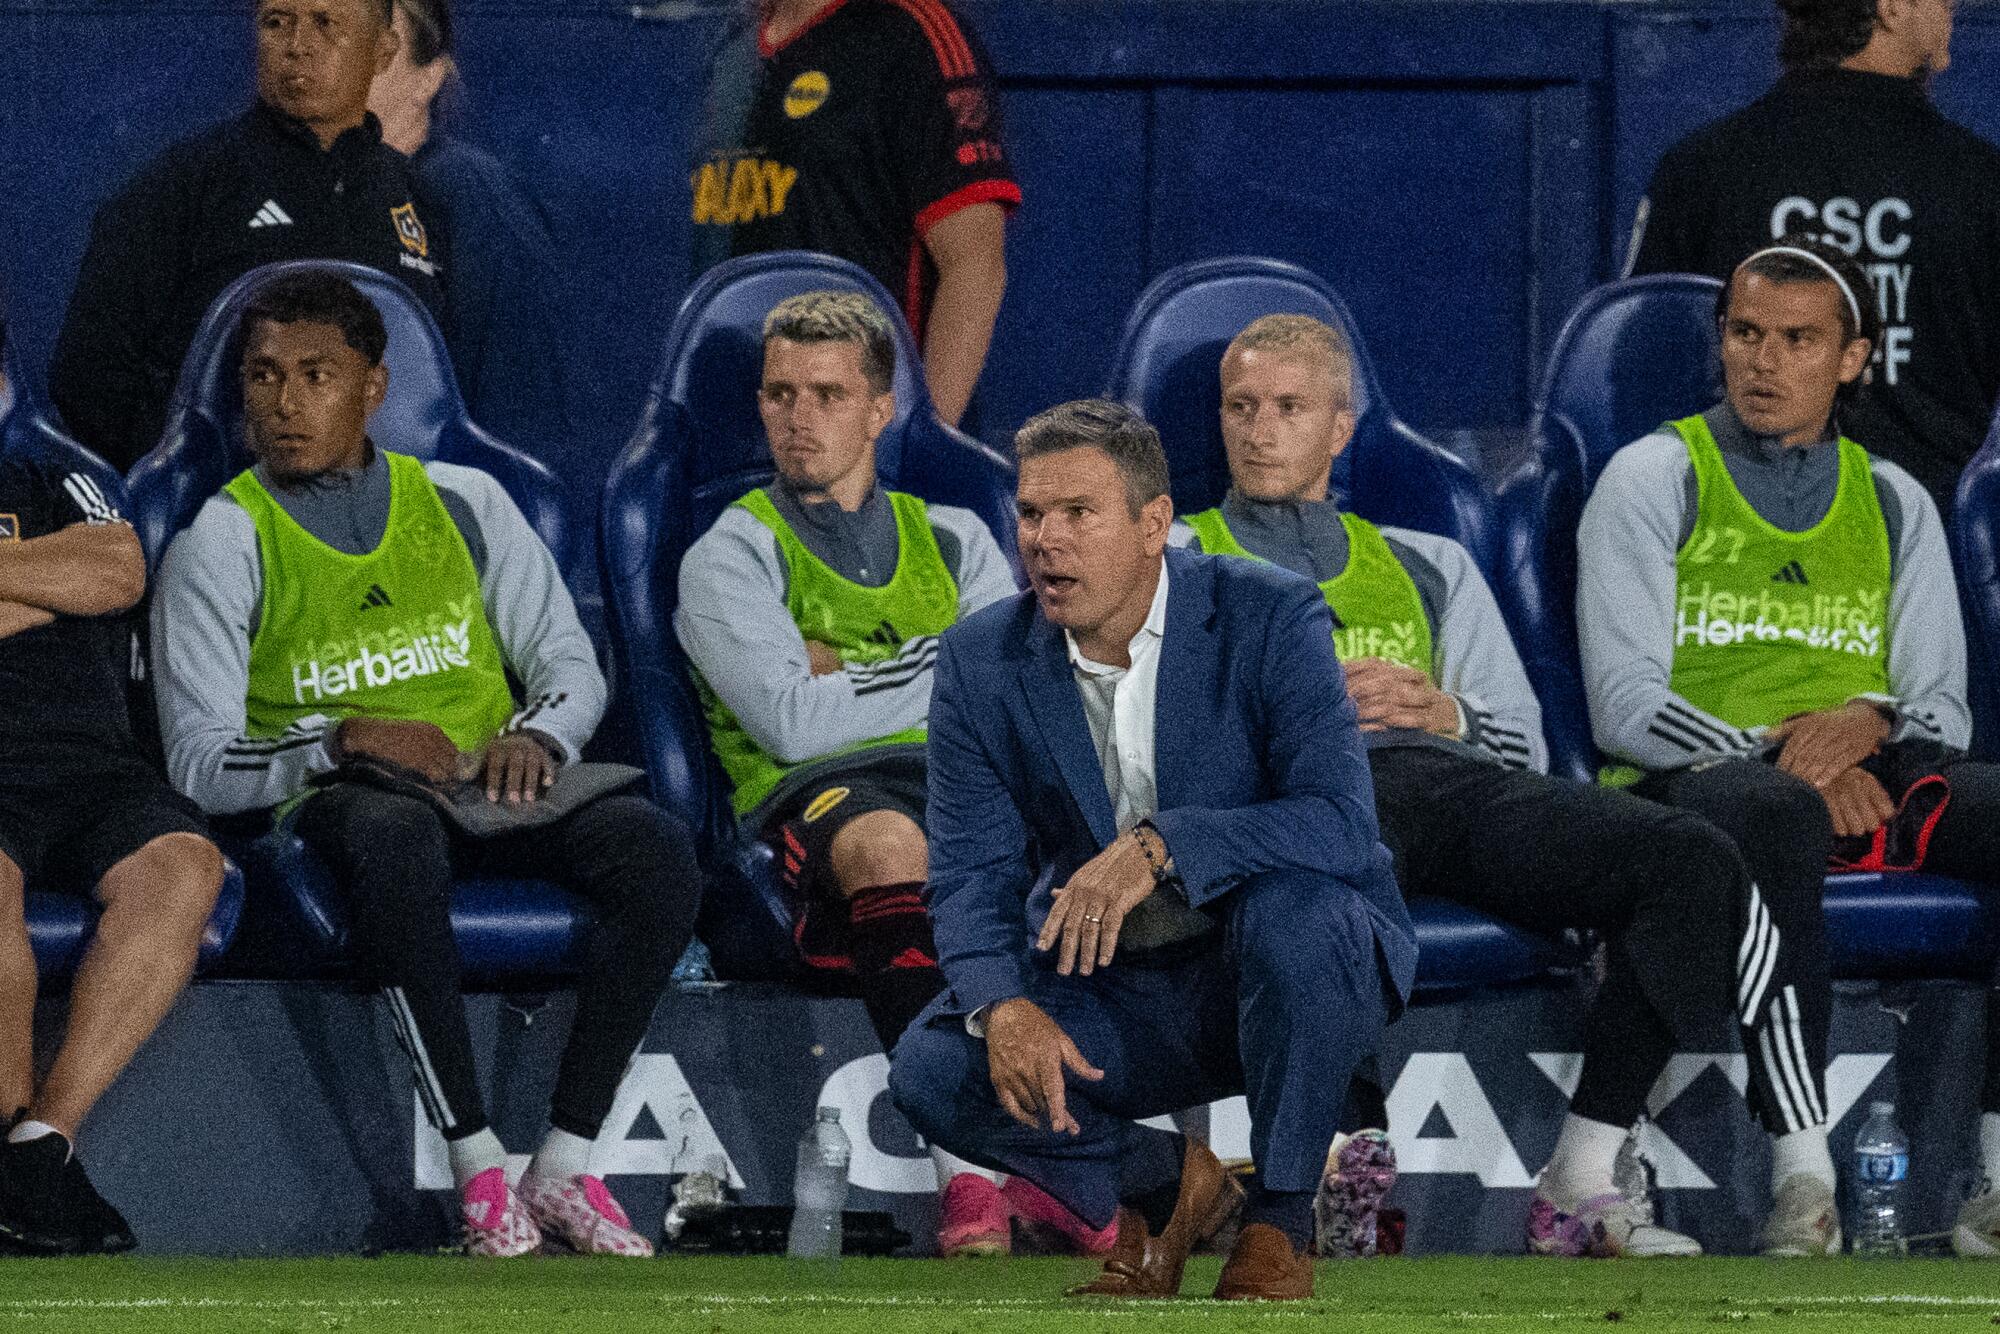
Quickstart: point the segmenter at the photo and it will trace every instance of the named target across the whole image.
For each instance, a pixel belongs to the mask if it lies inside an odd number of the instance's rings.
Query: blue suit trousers
[[[1139,1137],[1158,1134],[1132,1122],[1242,1093],[1249,1103],[1252,1150],[1264,1187],[1278,1192],[1315,1189],[1351,1075],[1361,1057],[1375,1049],[1389,1017],[1390,986],[1377,949],[1374,920],[1361,896],[1341,880],[1287,870],[1250,877],[1210,906],[1222,929],[1192,957],[1158,967],[1120,961],[1087,977],[1036,968],[1028,996],[1062,1026],[1088,1061],[1105,1071],[1101,1082],[1066,1076],[1066,1103],[1081,1132],[1074,1136],[1021,1126],[1001,1108],[991,1083],[984,1041],[971,1035],[948,991],[911,1024],[893,1054],[890,1087],[896,1103],[926,1140],[983,1167],[1027,1177],[1093,1226],[1108,1225],[1121,1201],[1120,1162]]]

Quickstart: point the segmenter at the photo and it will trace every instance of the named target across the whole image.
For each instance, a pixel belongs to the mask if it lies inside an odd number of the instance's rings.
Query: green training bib
[[[246,729],[254,737],[278,736],[297,720],[314,715],[431,721],[464,751],[482,746],[506,725],[515,707],[495,637],[486,616],[470,550],[419,460],[385,451],[391,482],[390,514],[383,537],[374,552],[346,555],[310,534],[289,515],[250,470],[240,474],[225,487],[255,523],[262,565],[261,615],[250,653]]]
[[[1339,516],[1349,539],[1349,558],[1341,573],[1317,584],[1333,614],[1335,654],[1343,661],[1376,657],[1417,670],[1435,683],[1432,631],[1418,588],[1375,525],[1344,511]],[[1201,542],[1203,552],[1261,560],[1234,539],[1220,507],[1182,517]]]
[[[1759,515],[1736,487],[1706,421],[1695,415],[1670,424],[1687,446],[1697,482],[1697,517],[1688,538],[1676,553],[1675,626],[1670,688],[1697,707],[1740,728],[1767,726],[1798,713],[1837,707],[1860,695],[1887,693],[1887,605],[1891,582],[1890,540],[1866,451],[1852,440],[1839,439],[1839,479],[1833,504],[1816,526],[1796,533],[1778,528]],[[1623,765],[1606,768],[1605,782],[1635,782],[1639,771]]]
[[[775,534],[788,572],[787,608],[803,638],[828,644],[851,667],[891,658],[909,639],[940,634],[958,619],[959,588],[940,551],[923,500],[894,491],[889,494],[899,538],[896,572],[888,583],[876,589],[851,582],[813,555],[760,487],[735,502]],[[734,786],[733,807],[739,818],[757,806],[796,764],[786,764],[764,751],[697,672],[697,682],[715,751]],[[927,730],[917,727],[837,749],[830,756],[882,746],[924,742]]]

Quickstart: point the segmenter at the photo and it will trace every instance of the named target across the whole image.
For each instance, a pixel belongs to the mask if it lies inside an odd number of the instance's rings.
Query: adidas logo
[[[268,227],[293,225],[293,219],[273,200],[267,200],[259,209],[248,225],[251,229]]]
[[[392,601],[389,596],[378,584],[373,584],[359,606],[358,610],[366,610],[379,607],[389,607],[393,605]]]
[[[1783,582],[1801,585],[1809,585],[1809,580],[1801,565],[1796,561],[1790,561],[1771,577],[1773,582]]]

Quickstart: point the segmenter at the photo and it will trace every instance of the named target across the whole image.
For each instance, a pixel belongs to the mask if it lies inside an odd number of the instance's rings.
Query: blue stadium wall
[[[1043,405],[1100,389],[1125,311],[1150,277],[1181,262],[1228,253],[1274,254],[1321,272],[1346,295],[1374,348],[1391,402],[1421,430],[1504,433],[1525,423],[1532,388],[1559,323],[1583,291],[1616,273],[1636,201],[1660,152],[1682,133],[1756,95],[1775,75],[1775,24],[1766,0],[1701,5],[1251,0],[959,0],[987,44],[1005,87],[1011,144],[1028,200],[1009,234],[1012,281],[980,403],[979,433],[998,440]],[[458,128],[521,170],[556,220],[575,299],[577,336],[568,343],[587,423],[577,439],[534,446],[570,480],[579,510],[594,514],[595,484],[635,419],[660,340],[686,280],[689,134],[709,53],[731,5],[690,0],[636,6],[592,0],[464,0],[459,27],[467,92]],[[0,271],[34,365],[46,360],[96,204],[165,143],[231,112],[249,97],[247,5],[168,0],[0,0]],[[1939,100],[1952,115],[2000,139],[2000,8],[1966,6]]]

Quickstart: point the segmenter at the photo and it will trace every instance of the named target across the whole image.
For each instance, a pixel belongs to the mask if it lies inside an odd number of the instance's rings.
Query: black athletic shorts
[[[31,785],[18,780],[0,781],[0,852],[15,863],[30,888],[94,896],[101,878],[118,863],[156,838],[178,832],[208,837],[207,822],[196,804],[176,791],[141,760],[134,758],[93,759],[90,764],[52,766],[49,780]],[[19,775],[21,766],[11,765],[9,775]]]
[[[847,824],[863,815],[882,810],[898,811],[923,826],[926,792],[921,762],[895,761],[845,770],[806,787],[774,814],[769,838],[779,854],[782,880],[795,902],[795,938],[805,962],[811,967],[851,972],[852,964],[846,936],[848,909],[833,876],[830,862],[832,841]]]

